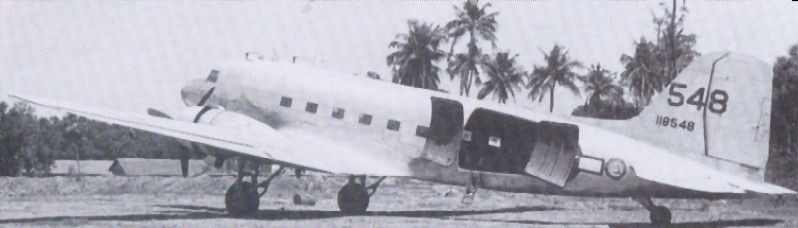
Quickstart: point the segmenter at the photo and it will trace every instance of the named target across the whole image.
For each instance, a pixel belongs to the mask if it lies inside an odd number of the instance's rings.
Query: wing
[[[256,134],[238,129],[179,121],[145,115],[125,113],[79,105],[17,95],[8,95],[10,97],[35,106],[73,114],[97,121],[129,127],[179,139],[203,144],[223,149],[234,156],[242,156],[270,161],[290,166],[333,173],[381,176],[409,176],[408,169],[389,159],[371,156],[359,151],[308,133],[286,135],[271,128],[264,124],[265,129],[259,129]]]

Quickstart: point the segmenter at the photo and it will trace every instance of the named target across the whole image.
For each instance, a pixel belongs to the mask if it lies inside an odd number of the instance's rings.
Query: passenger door
[[[463,106],[457,101],[435,97],[431,97],[431,104],[432,108],[430,125],[427,129],[418,128],[416,133],[426,138],[423,157],[427,159],[439,164],[447,166],[453,163],[460,146],[460,139],[462,134],[464,118],[463,111]]]

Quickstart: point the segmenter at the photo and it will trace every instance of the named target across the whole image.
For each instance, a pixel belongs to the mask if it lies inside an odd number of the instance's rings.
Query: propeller
[[[157,117],[168,119],[173,119],[172,117],[165,113],[159,110],[151,108],[148,108],[147,111],[148,114],[152,116]]]
[[[190,153],[189,149],[182,146],[180,146],[180,151],[179,155],[181,171],[183,177],[187,177],[188,175],[189,170],[189,165]],[[195,143],[191,143],[192,145]]]
[[[179,156],[180,162],[180,166],[183,177],[187,177],[189,170],[189,161],[191,157],[191,152],[194,151],[194,152],[199,151],[199,145],[190,141],[191,148],[181,145],[180,147]],[[212,107],[204,105],[213,93],[216,87],[211,87],[201,98],[197,105],[198,106],[204,106],[197,114],[193,120],[194,123],[198,123],[201,118],[203,114],[212,109]],[[170,119],[174,119],[164,112],[152,108],[148,108],[147,113],[152,116],[161,118]],[[217,158],[216,164],[224,161],[224,158],[220,159]]]
[[[215,87],[212,87],[206,92],[200,100],[197,106],[203,106],[205,103],[210,97],[214,91],[215,89]]]
[[[185,147],[181,145],[180,148],[179,155],[181,170],[183,177],[187,177],[188,176],[188,172],[190,155],[190,149]],[[159,110],[151,108],[147,108],[147,113],[152,116],[162,118],[169,119],[173,119],[172,117],[165,113]],[[192,144],[191,142],[193,149],[196,149],[196,145],[195,147],[193,142]]]

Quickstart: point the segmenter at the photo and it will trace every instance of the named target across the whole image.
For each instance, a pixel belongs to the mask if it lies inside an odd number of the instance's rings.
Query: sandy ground
[[[564,197],[506,193],[480,190],[473,204],[464,206],[460,202],[464,189],[460,187],[434,184],[404,179],[387,179],[372,199],[368,214],[360,216],[344,216],[338,212],[335,196],[344,179],[338,178],[304,177],[299,180],[293,177],[280,177],[262,199],[259,214],[243,218],[232,218],[225,213],[223,195],[228,185],[233,182],[233,177],[204,177],[190,178],[168,177],[85,177],[78,181],[71,177],[49,177],[45,178],[0,178],[0,227],[14,226],[163,227],[250,227],[258,226],[281,227],[301,226],[306,227],[503,227],[512,226],[639,227],[648,225],[648,213],[634,201],[627,199]],[[784,205],[776,206],[771,198],[762,198],[739,200],[656,200],[656,204],[662,204],[672,208],[675,225],[689,227],[768,226],[798,227],[798,200],[791,196]],[[291,198],[297,192],[315,197],[316,205],[293,205]]]

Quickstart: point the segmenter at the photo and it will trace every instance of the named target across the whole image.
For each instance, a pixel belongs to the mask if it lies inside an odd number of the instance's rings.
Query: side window
[[[345,110],[342,108],[335,108],[332,113],[332,117],[338,119],[342,119],[344,118]]]
[[[401,124],[400,122],[395,120],[389,119],[386,127],[390,130],[397,131],[399,130]]]
[[[305,109],[306,112],[312,113],[316,113],[318,108],[318,104],[310,102],[307,102]]]
[[[488,142],[489,145],[497,148],[501,148],[502,140],[500,137],[492,136],[490,136]]]
[[[291,107],[292,103],[292,98],[283,96],[280,101],[280,106],[287,107]]]
[[[365,125],[370,125],[372,121],[372,116],[368,114],[361,114],[358,122]]]
[[[208,76],[206,80],[206,81],[213,82],[215,83],[218,79],[219,71],[217,70],[212,70]]]
[[[423,138],[426,138],[428,133],[429,128],[425,126],[418,125],[416,131],[416,135]]]

